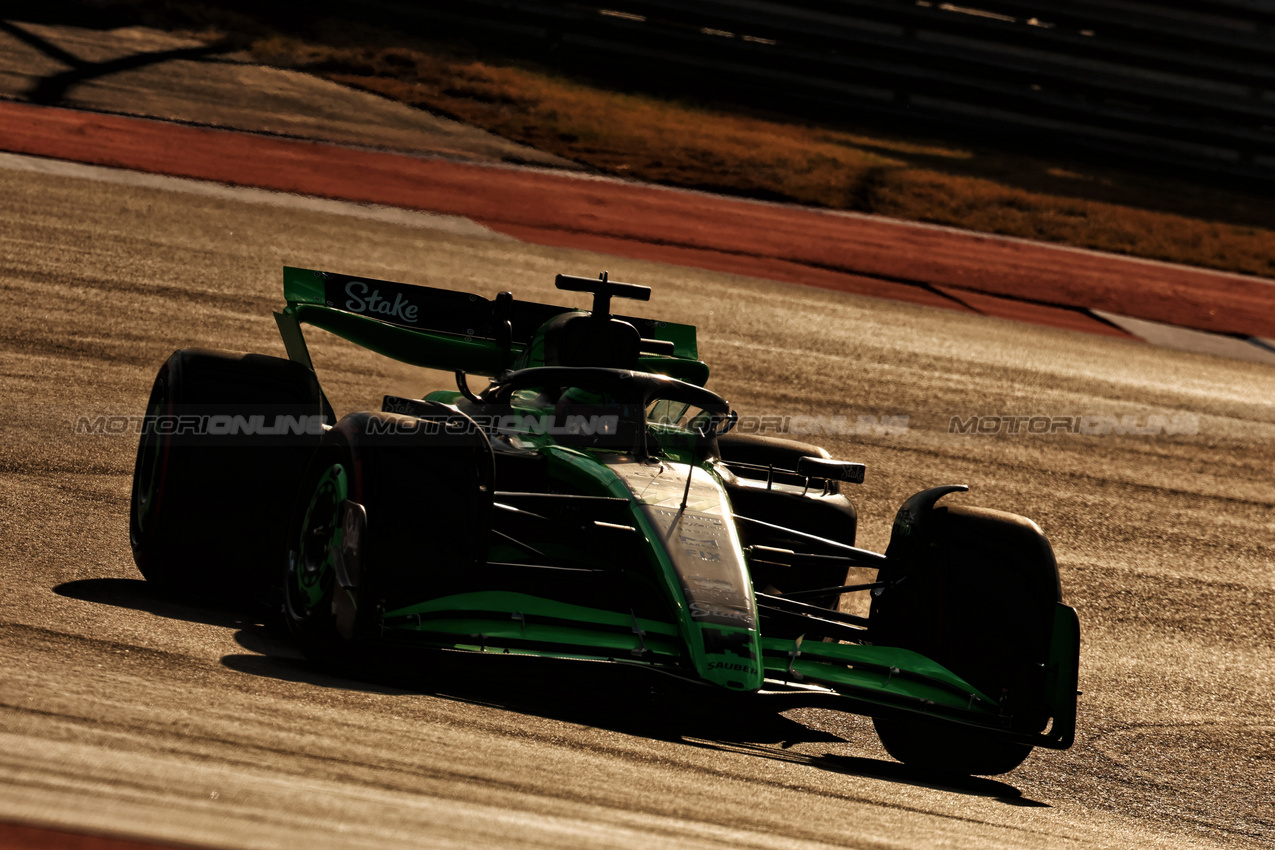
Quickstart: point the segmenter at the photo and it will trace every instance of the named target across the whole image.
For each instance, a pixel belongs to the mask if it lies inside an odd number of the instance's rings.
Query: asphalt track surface
[[[422,216],[416,226],[199,193],[4,167],[1,229],[4,433],[0,445],[4,595],[0,603],[0,818],[16,823],[211,846],[642,846],[1263,846],[1272,838],[1272,596],[1272,410],[1275,374],[1259,365],[1159,350],[1143,344],[514,241]],[[721,721],[675,702],[646,705],[624,690],[577,687],[571,674],[502,685],[506,670],[464,668],[387,684],[337,680],[309,669],[265,624],[157,597],[137,575],[127,549],[127,500],[135,437],[75,434],[77,418],[140,413],[156,366],[174,348],[197,345],[283,354],[268,313],[279,305],[279,268],[286,263],[359,270],[369,276],[550,300],[552,275],[609,269],[615,278],[654,284],[656,299],[641,311],[697,324],[715,385],[743,414],[908,415],[906,434],[831,434],[813,438],[871,470],[859,496],[866,546],[883,547],[893,507],[921,486],[954,481],[972,485],[964,501],[1024,513],[1040,521],[1058,551],[1066,592],[1084,622],[1081,737],[1069,753],[1039,752],[1009,777],[953,785],[908,770],[885,757],[864,720],[819,710]],[[1199,415],[1197,435],[949,435],[952,415]],[[318,368],[340,411],[373,406],[382,392],[418,392],[445,382],[332,342]]]
[[[524,243],[453,217],[402,214],[8,157],[0,166],[0,581],[0,846],[133,847],[135,842],[224,847],[498,846],[629,847],[1261,847],[1275,843],[1275,650],[1272,495],[1275,372],[1266,366],[1154,348],[1141,343],[640,260]],[[140,414],[156,367],[175,348],[199,345],[283,355],[269,313],[281,305],[280,266],[287,264],[356,272],[365,276],[551,301],[553,274],[610,271],[613,278],[653,285],[654,299],[634,312],[696,324],[715,388],[746,416],[802,415],[790,427],[842,420],[846,433],[810,435],[840,457],[867,462],[869,479],[858,491],[864,546],[883,548],[895,507],[918,488],[954,481],[972,486],[960,501],[1027,514],[1042,524],[1058,555],[1066,595],[1083,622],[1079,742],[1068,753],[1040,752],[1009,776],[956,783],[911,771],[887,758],[864,720],[821,709],[720,714],[584,671],[510,669],[497,658],[364,681],[337,679],[307,667],[266,622],[159,597],[135,573],[125,526],[135,435],[75,433],[77,420]],[[382,393],[416,394],[449,382],[328,340],[316,350],[320,375],[340,412],[376,407]],[[951,422],[979,415],[1038,417],[1064,423],[1080,416],[1174,417],[1196,433],[1106,435],[1009,433],[951,434]],[[907,427],[886,434],[862,417],[907,416]]]

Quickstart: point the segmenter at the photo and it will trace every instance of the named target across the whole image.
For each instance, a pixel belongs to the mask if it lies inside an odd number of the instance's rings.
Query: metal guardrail
[[[610,72],[712,95],[827,114],[859,112],[964,126],[988,134],[1009,134],[1065,147],[1245,178],[1275,181],[1275,3],[1263,0],[927,0],[696,0],[687,3],[668,0],[453,0],[447,4],[381,2],[386,9],[545,47],[566,66],[607,67]]]

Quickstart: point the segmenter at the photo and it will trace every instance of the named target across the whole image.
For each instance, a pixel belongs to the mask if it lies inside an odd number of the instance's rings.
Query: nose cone
[[[754,596],[740,543],[724,490],[714,476],[702,469],[685,464],[665,462],[655,466],[628,463],[614,469],[626,483],[653,533],[668,583],[683,611],[682,631],[698,674],[704,679],[727,689],[745,691],[760,689],[763,679]]]

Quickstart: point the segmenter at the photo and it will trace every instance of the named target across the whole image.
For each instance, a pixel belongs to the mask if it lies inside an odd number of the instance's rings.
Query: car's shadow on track
[[[147,612],[164,618],[231,628],[242,628],[260,620],[259,615],[241,610],[208,606],[174,598],[141,579],[109,578],[94,578],[67,582],[51,588],[57,595],[84,601]]]
[[[222,657],[225,667],[252,676],[330,688],[387,694],[423,694],[701,748],[803,764],[841,774],[995,799],[1010,805],[1047,806],[1023,797],[1016,787],[990,778],[936,775],[885,759],[812,752],[800,744],[845,744],[847,738],[787,718],[768,698],[732,695],[646,671],[600,663],[394,649],[380,653],[376,663],[360,663],[357,675],[346,669],[323,669],[302,658],[266,606],[250,611],[205,606],[174,598],[139,579],[101,578],[70,581],[52,588],[59,596],[142,611],[161,617],[236,629],[235,639],[247,652]],[[855,729],[869,734],[866,722]]]
[[[798,744],[845,744],[848,739],[790,719],[764,697],[728,694],[645,671],[608,664],[523,657],[396,650],[380,658],[380,664],[361,663],[358,676],[345,675],[341,670],[323,670],[298,657],[289,646],[279,653],[279,635],[259,627],[242,629],[235,635],[238,642],[254,654],[223,656],[224,666],[252,675],[335,688],[428,695],[701,748],[810,765],[830,772],[995,799],[1010,805],[1046,808],[1048,804],[1026,799],[1016,787],[993,779],[934,774],[884,759],[808,752]],[[871,735],[867,720],[859,728]]]

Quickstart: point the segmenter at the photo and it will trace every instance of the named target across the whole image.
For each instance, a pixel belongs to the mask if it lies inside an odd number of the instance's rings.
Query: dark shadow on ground
[[[50,106],[62,105],[68,93],[74,86],[114,74],[175,60],[199,60],[231,50],[229,39],[222,39],[212,44],[128,55],[101,62],[88,62],[77,57],[28,30],[5,21],[0,21],[0,29],[57,61],[70,66],[67,70],[41,78],[22,96],[33,103]]]
[[[992,798],[1009,805],[1038,808],[1050,808],[1050,804],[1023,797],[1021,791],[1012,785],[991,778],[974,776],[959,777],[923,771],[898,762],[828,754],[821,758],[822,766],[829,770],[867,778],[871,778],[975,796]]]
[[[830,772],[995,799],[1010,805],[1047,806],[1025,798],[1014,786],[987,778],[936,775],[892,761],[798,751],[796,744],[847,744],[846,738],[802,724],[780,713],[793,705],[783,698],[733,693],[675,678],[649,669],[603,662],[573,661],[510,655],[467,653],[385,646],[338,663],[319,665],[305,659],[290,642],[275,605],[264,599],[246,610],[170,595],[141,579],[99,578],[71,581],[52,588],[63,597],[146,612],[171,619],[236,629],[235,639],[247,652],[223,657],[223,666],[248,675],[327,688],[383,694],[427,695],[691,746],[813,766]]]
[[[802,752],[795,744],[847,744],[846,738],[807,726],[780,713],[787,703],[754,694],[732,694],[712,687],[686,682],[654,671],[609,663],[394,648],[341,666],[320,667],[296,657],[292,649],[286,657],[274,653],[276,635],[261,629],[244,629],[235,636],[243,647],[262,654],[225,656],[221,662],[229,668],[252,675],[331,688],[402,694],[417,693],[696,747],[809,765],[830,772],[995,799],[1010,805],[1048,806],[1025,798],[1016,787],[993,779],[932,774],[893,761]]]
[[[55,586],[52,591],[62,596],[84,601],[141,611],[170,619],[230,628],[244,629],[266,622],[271,616],[264,602],[259,608],[237,609],[203,600],[195,600],[177,597],[165,593],[143,579],[97,578],[72,581]]]

